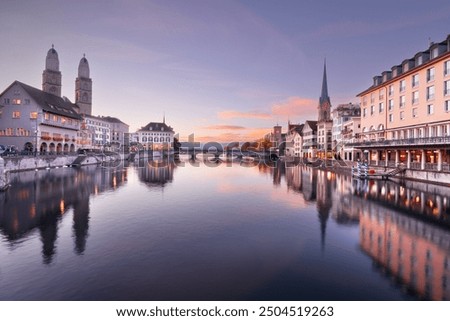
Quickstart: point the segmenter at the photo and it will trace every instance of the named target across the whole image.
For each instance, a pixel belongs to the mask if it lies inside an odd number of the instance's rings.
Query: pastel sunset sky
[[[188,0],[28,1],[2,0],[0,12],[0,90],[4,89],[16,79],[40,89],[46,54],[53,43],[58,53],[63,80],[62,94],[73,101],[78,64],[84,53],[89,62],[93,81],[93,115],[116,116],[129,125],[132,132],[152,121],[161,121],[165,112],[166,120],[182,138],[194,132],[197,139],[223,142],[252,140],[264,135],[277,123],[286,127],[287,121],[298,122],[317,119],[317,106],[321,87],[324,58],[327,62],[329,94],[334,107],[341,103],[358,102],[356,95],[371,85],[372,77],[428,48],[430,41],[443,41],[450,32],[450,2],[446,0],[415,1],[405,0],[355,1],[343,0]]]

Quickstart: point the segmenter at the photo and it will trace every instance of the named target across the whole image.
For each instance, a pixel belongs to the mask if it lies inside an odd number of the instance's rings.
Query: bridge
[[[189,148],[180,148],[178,155],[189,155],[192,160],[196,159],[197,155],[201,154],[205,156],[213,156],[213,159],[219,159],[220,157],[224,157],[229,158],[234,157],[237,159],[241,159],[244,157],[251,157],[257,159],[269,159],[274,161],[278,159],[278,155],[274,152],[267,152],[245,151],[236,150],[226,151],[208,151],[200,149]],[[174,154],[177,155],[177,153]]]

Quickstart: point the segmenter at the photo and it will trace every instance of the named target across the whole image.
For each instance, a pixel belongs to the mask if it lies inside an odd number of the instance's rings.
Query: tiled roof
[[[78,106],[72,103],[67,99],[51,94],[17,81],[15,81],[10,87],[15,84],[17,84],[22,87],[41,108],[45,111],[55,114],[77,119],[81,119],[81,117],[76,110]]]
[[[138,130],[139,131],[160,131],[173,132],[173,131],[172,127],[169,126],[164,123],[158,122],[150,122],[145,126]]]

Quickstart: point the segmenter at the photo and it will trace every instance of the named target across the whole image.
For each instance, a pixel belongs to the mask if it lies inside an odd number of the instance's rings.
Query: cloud
[[[209,125],[211,126],[202,127],[202,129],[211,130],[244,130],[247,128],[243,126],[229,125]]]
[[[276,103],[272,106],[272,115],[293,116],[303,116],[315,114],[317,113],[317,108],[318,100],[314,100],[309,98],[295,97],[289,97],[288,99],[282,102]]]
[[[195,140],[201,142],[243,142],[251,142],[255,141],[259,139],[271,131],[271,128],[246,128],[239,132],[231,132],[219,133],[215,135],[211,135],[195,136]]]
[[[272,117],[273,116],[269,113],[261,112],[256,111],[244,112],[233,110],[226,110],[228,111],[223,111],[218,113],[218,118],[221,119],[244,118],[257,119],[271,119]]]

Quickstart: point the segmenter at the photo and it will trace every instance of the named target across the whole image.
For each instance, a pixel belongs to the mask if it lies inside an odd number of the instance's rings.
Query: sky
[[[192,133],[198,141],[216,141],[223,142],[255,140],[268,132],[278,123],[285,129],[288,121],[296,123],[317,119],[317,107],[321,89],[324,60],[327,64],[328,90],[332,105],[360,101],[355,95],[371,86],[374,76],[428,48],[431,41],[441,42],[450,34],[450,2],[446,0],[413,1],[407,0],[364,1],[360,0],[164,0],[52,1],[48,0],[22,1],[2,0],[0,14],[0,92],[16,80],[41,89],[46,54],[53,44],[58,53],[62,75],[62,94],[73,101],[79,61],[86,53],[93,82],[93,114],[118,117],[134,131],[152,121],[162,121],[164,114],[167,123],[184,139]]]

